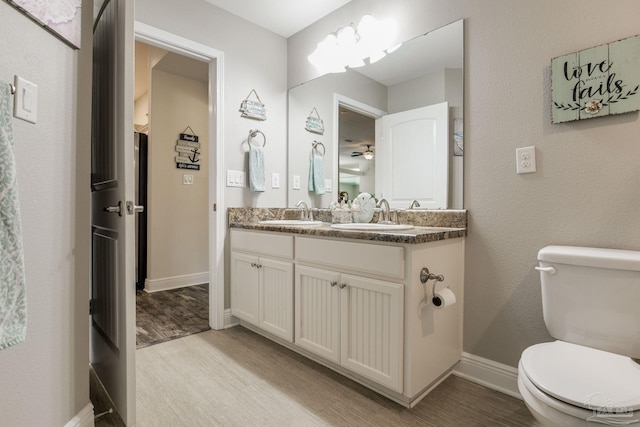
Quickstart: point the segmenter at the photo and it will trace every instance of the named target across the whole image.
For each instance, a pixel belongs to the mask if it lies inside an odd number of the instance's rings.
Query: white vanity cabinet
[[[295,280],[295,344],[313,353],[398,392],[402,392],[403,285],[334,271],[299,265],[296,269]]]
[[[293,342],[293,264],[291,260],[293,255],[293,240],[291,236],[233,230],[231,235],[231,314],[289,342]]]
[[[344,238],[336,236],[313,236],[297,233],[239,230],[231,228],[231,306],[233,315],[240,318],[246,326],[371,388],[402,405],[411,407],[448,375],[462,355],[462,320],[464,297],[464,237],[449,238],[423,243],[399,243],[393,241],[394,235],[377,237],[391,241],[376,241]],[[445,307],[435,307],[432,302],[433,292],[447,287],[454,293],[456,302]],[[420,282],[420,272],[427,267],[432,274],[445,276],[443,282]],[[269,274],[265,266],[274,261]]]

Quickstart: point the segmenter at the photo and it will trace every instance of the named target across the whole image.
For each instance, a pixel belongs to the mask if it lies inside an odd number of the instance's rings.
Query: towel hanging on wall
[[[249,150],[249,172],[250,190],[256,192],[265,192],[265,171],[264,152],[264,148],[266,145],[266,136],[261,131],[256,129],[257,130],[250,130],[248,138]],[[259,134],[261,134],[264,140],[262,147],[253,142],[253,138]]]
[[[12,103],[10,86],[6,84],[0,84],[0,258],[2,262],[0,266],[0,350],[24,341],[26,337],[27,317],[23,248],[15,161],[13,147],[13,135],[11,107]]]
[[[315,141],[313,143],[310,161],[309,172],[309,183],[308,187],[309,191],[319,195],[325,194],[324,171],[324,162],[323,162],[325,151],[321,153],[318,148],[320,145],[324,149],[326,148],[321,142]]]

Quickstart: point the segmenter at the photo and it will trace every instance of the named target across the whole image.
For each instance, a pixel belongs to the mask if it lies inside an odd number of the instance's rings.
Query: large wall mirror
[[[396,50],[377,62],[340,73],[328,74],[289,89],[288,204],[292,206],[302,199],[313,207],[326,208],[341,195],[353,200],[361,191],[388,199],[395,208],[408,208],[414,198],[425,208],[463,209],[463,117],[464,45],[463,24],[460,20],[405,42]],[[321,118],[324,129],[323,133],[307,131],[305,124],[309,116]],[[315,174],[315,181],[326,180],[325,193],[317,185],[309,186]]]

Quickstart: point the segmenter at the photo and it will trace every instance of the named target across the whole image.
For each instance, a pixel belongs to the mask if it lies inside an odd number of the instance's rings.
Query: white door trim
[[[214,143],[216,149],[210,149],[208,161],[214,167],[209,170],[209,275],[210,279],[209,306],[209,324],[212,329],[224,329],[224,236],[227,224],[224,206],[224,185],[225,181],[223,164],[224,156],[223,130],[224,124],[223,116],[224,64],[224,52],[135,20],[134,29],[136,40],[209,63],[209,141]],[[218,207],[214,213],[214,206]]]

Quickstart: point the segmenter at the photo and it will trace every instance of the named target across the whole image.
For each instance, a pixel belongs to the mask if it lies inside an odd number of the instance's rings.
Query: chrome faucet
[[[392,223],[391,219],[390,218],[390,208],[389,204],[387,200],[383,198],[381,198],[378,202],[376,206],[377,207],[382,209],[381,216],[382,217],[378,219],[378,223],[383,223],[387,224]]]
[[[302,209],[302,220],[307,221],[311,221],[313,220],[313,216],[311,211],[306,203],[307,202],[300,200],[295,206]]]
[[[415,207],[420,207],[420,203],[416,200],[414,199],[411,203],[409,207],[409,209],[413,209]]]

